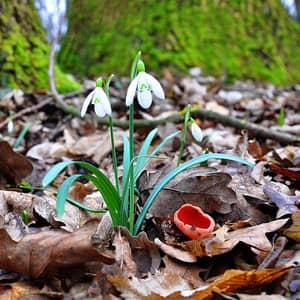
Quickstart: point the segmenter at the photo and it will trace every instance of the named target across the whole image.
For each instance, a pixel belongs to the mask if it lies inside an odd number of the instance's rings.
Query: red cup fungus
[[[179,230],[185,235],[191,239],[197,239],[204,236],[209,234],[209,233],[213,232],[215,226],[215,222],[213,218],[209,215],[204,213],[200,207],[189,204],[184,204],[175,212],[174,217],[174,222]]]

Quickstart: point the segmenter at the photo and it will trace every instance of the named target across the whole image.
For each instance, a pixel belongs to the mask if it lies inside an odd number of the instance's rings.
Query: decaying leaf
[[[186,264],[186,263],[175,260],[167,256],[166,255],[163,259],[164,265],[165,263],[165,268],[169,273],[176,274],[188,281],[195,288],[206,285],[202,279],[200,277],[200,272],[208,271],[197,264]]]
[[[189,282],[176,274],[174,274],[167,272],[158,272],[151,276],[146,279],[141,279],[134,277],[129,278],[125,276],[108,276],[108,280],[114,285],[121,294],[124,299],[163,299],[169,295],[175,292],[185,290],[191,290],[192,286]]]
[[[196,300],[212,299],[212,292],[216,291],[224,293],[231,293],[236,291],[243,292],[257,292],[257,289],[260,287],[266,286],[282,276],[287,273],[290,267],[287,267],[279,269],[266,269],[259,271],[227,270],[224,275],[212,283],[209,287],[204,290],[196,292],[192,294],[189,293],[189,296],[191,296]]]
[[[0,191],[0,215],[5,216],[8,212],[12,211],[16,214],[20,214],[24,209],[28,214],[30,221],[34,219],[33,212],[37,213],[40,217],[44,218],[47,222],[55,227],[59,227],[63,228],[67,231],[71,232],[78,229],[81,221],[80,214],[80,209],[66,202],[65,212],[63,216],[58,218],[56,215],[56,200],[53,198],[45,195],[42,197],[35,195],[27,193],[21,193],[13,191]]]
[[[96,228],[98,221],[88,223],[78,230],[72,233],[68,233],[62,230],[49,230],[43,231],[33,234],[28,234],[19,242],[13,241],[4,228],[0,229],[0,238],[1,242],[0,255],[0,269],[26,274],[34,278],[38,278],[47,274],[55,274],[59,275],[60,271],[66,268],[70,271],[75,267],[83,266],[88,262],[98,262],[113,263],[114,259],[99,252],[96,248],[92,246],[90,239]]]
[[[84,136],[76,140],[75,143],[68,146],[67,147],[68,152],[72,155],[84,155],[88,157],[92,157],[95,162],[100,163],[111,151],[111,144],[107,142],[110,140],[109,133],[107,130],[107,132],[103,132],[96,134],[88,136]],[[125,131],[118,130],[114,130],[115,147],[117,148],[122,147],[123,143],[122,137]],[[101,151],[98,150],[101,149]]]
[[[20,299],[23,297],[32,295],[33,296],[39,295],[41,291],[39,288],[27,282],[25,282],[19,281],[21,282],[9,283],[1,283],[0,286],[0,298],[4,300],[15,300]]]
[[[163,252],[170,256],[183,262],[192,263],[197,261],[197,257],[188,252],[181,249],[176,248],[170,245],[168,245],[162,242],[157,238],[155,238],[154,242]]]
[[[33,169],[31,162],[27,158],[22,155],[15,152],[9,144],[8,142],[4,141],[0,141],[0,186],[3,186],[7,184],[16,184],[20,183],[22,179],[29,175]]]
[[[300,242],[300,211],[293,213],[292,216],[292,220],[293,222],[291,226],[284,231],[284,234],[290,238],[291,239],[297,242]]]
[[[232,209],[231,205],[236,203],[236,197],[234,192],[227,186],[231,179],[230,175],[225,173],[217,172],[213,168],[201,167],[194,168],[191,168],[177,175],[159,194],[149,211],[154,217],[166,217],[172,215],[182,204],[187,203],[201,207],[205,212],[210,213],[214,211],[224,214],[230,213]],[[149,173],[148,176],[144,174],[142,177],[144,182],[139,184],[139,188],[143,199],[146,199],[148,194],[158,181],[174,167],[173,163],[167,163],[161,172]]]
[[[124,276],[109,276],[108,278],[111,283],[121,292],[121,296],[127,299],[156,299],[154,300],[163,299],[173,300],[178,299],[187,299],[204,300],[213,299],[213,292],[224,293],[231,293],[236,291],[243,292],[247,292],[256,291],[260,287],[266,286],[285,274],[291,267],[285,267],[287,268],[275,269],[266,269],[258,271],[227,270],[221,277],[210,284],[193,289],[187,282],[182,280],[176,275],[168,273],[158,273],[146,279],[131,278],[127,278]]]
[[[31,158],[38,160],[43,160],[51,158],[61,158],[67,154],[66,146],[60,143],[44,142],[45,143],[38,144],[34,146],[30,149],[29,150],[26,155]]]
[[[161,262],[161,258],[158,247],[155,243],[148,239],[147,234],[144,232],[139,233],[137,236],[131,236],[126,228],[122,227],[120,229],[122,234],[128,241],[130,245],[132,257],[137,267],[137,275],[142,276],[148,273],[156,273],[159,268]]]
[[[299,208],[295,205],[296,201],[300,200],[300,195],[296,196],[291,196],[281,193],[274,189],[269,185],[264,186],[264,192],[271,202],[275,203],[276,205],[279,209],[277,213],[277,218],[279,218],[285,215],[294,213],[295,212],[299,211]]]
[[[113,245],[115,248],[115,258],[116,262],[120,267],[120,268],[125,274],[132,275],[136,275],[137,271],[137,267],[136,264],[133,259],[132,256],[130,245],[128,241],[125,237],[122,236],[120,231],[118,231],[115,235],[113,243]]]
[[[225,232],[227,231],[221,228],[214,233],[201,239],[193,240],[183,243],[183,248],[198,257],[219,255],[227,252],[234,248],[239,242],[242,242],[253,247],[258,249],[262,251],[268,252],[271,250],[272,246],[270,242],[265,235],[266,233],[275,231],[281,228],[289,219],[283,219],[250,227],[238,229],[230,232]],[[221,230],[223,234],[217,234]]]

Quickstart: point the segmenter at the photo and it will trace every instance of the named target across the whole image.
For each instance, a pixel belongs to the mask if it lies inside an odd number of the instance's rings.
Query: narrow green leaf
[[[107,212],[107,210],[105,209],[93,209],[72,198],[68,196],[66,200],[73,205],[84,210],[85,211],[89,212],[94,213],[102,214]]]
[[[123,137],[123,166],[122,185],[122,191],[124,196],[124,192],[129,188],[126,186],[126,182],[127,182],[129,177],[130,161],[130,149],[128,137],[124,134]],[[128,183],[127,184],[128,186]]]
[[[26,123],[23,127],[15,142],[13,146],[13,148],[18,148],[22,142],[25,136],[32,125],[31,123]]]
[[[114,225],[120,225],[120,217],[121,217],[119,209],[120,208],[117,200],[111,192],[111,186],[108,186],[106,180],[102,181],[101,178],[98,178],[92,175],[84,174],[76,174],[69,177],[63,182],[58,191],[57,195],[57,199],[56,208],[58,216],[62,216],[64,212],[65,208],[65,204],[68,197],[68,193],[70,189],[74,182],[82,178],[85,178],[91,181],[97,188],[101,194],[104,200],[111,215]],[[76,206],[79,206],[78,203],[75,203]],[[81,208],[85,209],[82,205]],[[74,200],[70,202],[74,202]]]
[[[57,196],[56,207],[57,216],[60,217],[64,214],[66,199],[67,199],[69,190],[73,184],[73,183],[79,179],[84,177],[85,176],[80,174],[76,174],[69,177],[63,182],[58,190]]]
[[[102,172],[96,167],[89,163],[82,161],[65,161],[67,162],[62,162],[55,165],[47,172],[42,181],[42,183],[43,187],[44,187],[50,184],[66,167],[72,164],[78,165],[84,168],[93,174],[106,185],[109,189],[112,196],[118,202],[119,208],[121,205],[121,201],[119,196],[115,188],[106,175]]]
[[[134,168],[134,176],[136,177],[140,172],[143,168],[145,165],[146,158],[145,157],[154,138],[157,133],[158,129],[153,129],[147,136],[140,149],[140,151],[137,157],[136,164],[136,165]]]
[[[45,187],[49,185],[64,169],[70,165],[75,163],[76,162],[71,160],[69,161],[61,162],[56,164],[48,170],[42,180],[42,186]]]
[[[143,160],[141,161],[144,163],[139,166],[135,167],[135,182],[136,182],[142,170],[148,163],[161,149],[166,143],[172,139],[181,132],[179,131],[176,132],[171,134],[163,139],[153,150],[148,156],[145,155]]]
[[[134,229],[135,236],[139,231],[142,224],[148,211],[161,190],[177,175],[187,169],[195,165],[206,161],[210,159],[222,159],[234,161],[244,164],[250,167],[254,166],[253,164],[247,161],[236,156],[229,155],[216,153],[208,153],[210,154],[205,154],[194,158],[188,161],[177,167],[160,180],[154,188],[150,194],[144,205],[142,210],[137,219]]]

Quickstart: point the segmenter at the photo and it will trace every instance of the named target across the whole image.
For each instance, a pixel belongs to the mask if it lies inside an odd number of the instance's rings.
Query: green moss
[[[0,56],[0,87],[20,88],[26,90],[48,89],[49,87],[47,71],[48,67],[48,60],[50,48],[46,41],[45,34],[40,22],[39,17],[35,8],[33,0],[27,0],[21,3],[17,0],[3,0],[0,4],[0,39],[1,43]],[[68,92],[79,88],[76,82],[65,75],[56,66],[56,81],[58,85],[58,90]]]
[[[274,82],[276,84],[287,84],[299,82],[300,74],[300,26],[290,18],[279,0],[233,0],[229,1],[221,0],[184,0],[155,1],[151,0],[101,0],[77,0],[71,2],[69,17],[69,31],[59,54],[59,61],[64,70],[85,76],[116,72],[127,76],[132,57],[139,48],[143,51],[143,57],[152,70],[159,72],[165,67],[185,72],[192,66],[201,66],[205,73],[220,76],[226,71],[229,80],[244,78]]]

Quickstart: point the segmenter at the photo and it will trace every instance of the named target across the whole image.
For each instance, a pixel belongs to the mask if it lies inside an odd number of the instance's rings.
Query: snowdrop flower
[[[137,65],[138,75],[133,79],[128,88],[126,99],[126,106],[130,106],[133,102],[136,91],[137,91],[137,97],[139,105],[143,108],[146,109],[150,107],[152,103],[152,93],[158,98],[162,100],[165,98],[164,92],[159,82],[152,76],[145,72],[145,67],[143,62],[140,59]]]
[[[14,130],[14,124],[12,119],[10,116],[9,121],[7,125],[7,128],[8,134],[12,134]]]
[[[203,138],[203,134],[201,129],[193,119],[191,117],[191,132],[193,137],[196,141],[201,142]]]
[[[85,117],[84,116],[90,103],[94,105],[95,112],[98,117],[103,117],[106,115],[111,115],[112,112],[110,103],[108,98],[102,87],[103,82],[101,78],[98,78],[96,82],[96,87],[86,98],[81,109],[81,117]]]

